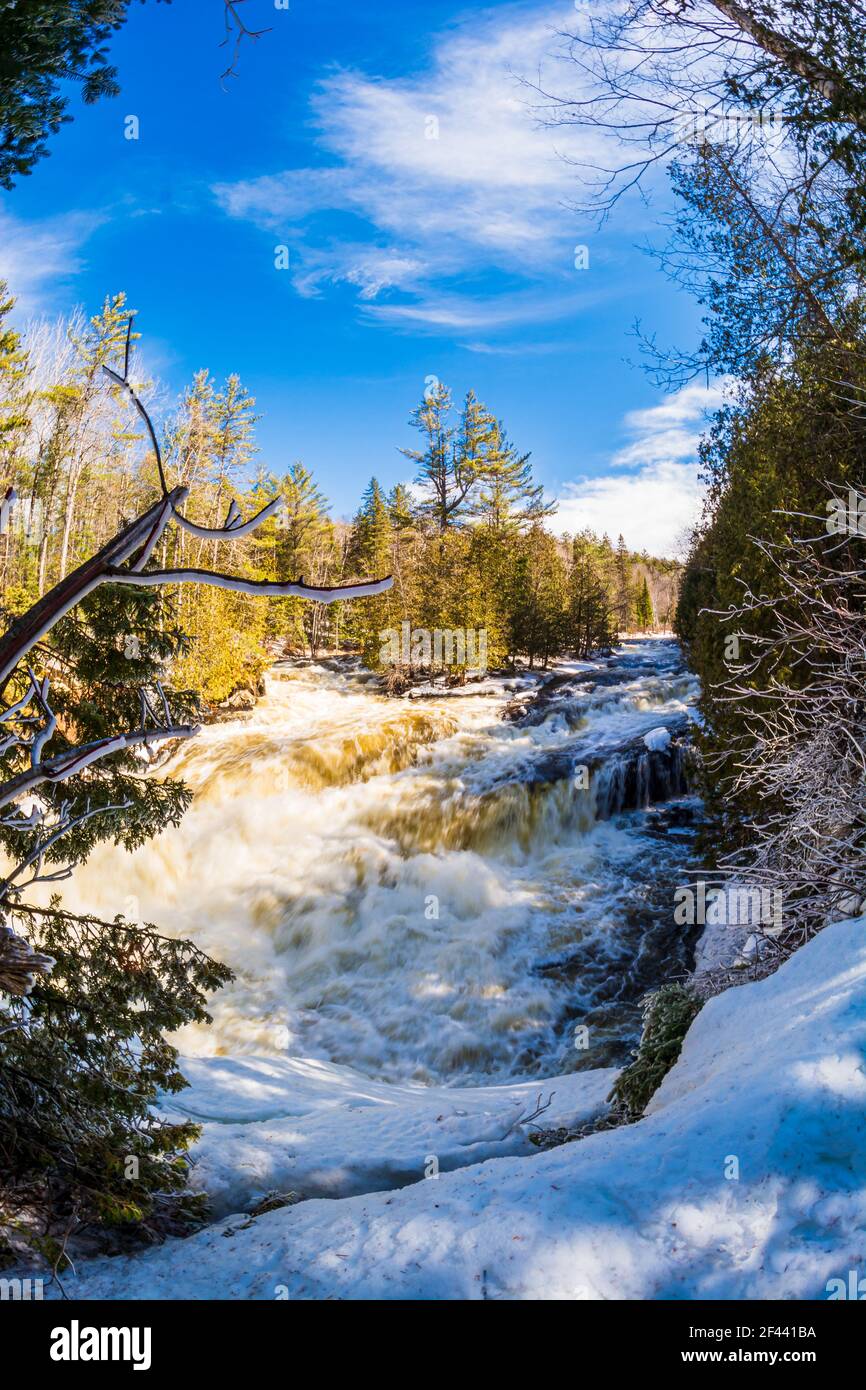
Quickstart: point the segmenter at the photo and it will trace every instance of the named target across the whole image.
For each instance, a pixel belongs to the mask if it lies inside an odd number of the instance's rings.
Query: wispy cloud
[[[635,437],[611,457],[612,472],[595,478],[565,483],[558,498],[556,530],[574,532],[588,527],[599,533],[607,532],[614,540],[621,532],[630,548],[660,555],[677,555],[700,514],[704,491],[698,477],[697,449],[708,415],[722,404],[731,383],[723,380],[706,387],[692,384],[669,396],[656,406],[626,414],[623,424]]]
[[[84,244],[104,219],[103,214],[76,212],[37,221],[22,221],[0,207],[0,279],[6,280],[16,300],[17,317],[33,315],[53,305],[58,284],[63,285],[82,268],[81,250]]]
[[[601,289],[586,294],[575,290],[553,294],[542,290],[507,293],[486,297],[451,292],[431,293],[408,303],[380,303],[365,305],[364,312],[367,317],[398,325],[410,325],[416,328],[450,329],[461,333],[494,332],[500,328],[552,321],[570,316],[598,301],[604,293]]]
[[[532,112],[533,94],[520,79],[543,80],[561,62],[562,7],[545,4],[507,6],[478,15],[433,39],[428,68],[409,77],[388,80],[357,71],[340,71],[324,79],[312,100],[312,112],[324,167],[290,169],[260,178],[215,186],[216,197],[228,215],[253,221],[292,245],[296,289],[306,295],[321,293],[330,282],[355,284],[364,305],[385,305],[378,316],[395,324],[446,328],[456,333],[550,317],[565,292],[574,306],[591,287],[574,266],[574,244],[581,239],[569,200],[575,196],[575,170],[561,156],[577,162],[603,161],[602,136],[588,129],[542,127]],[[472,309],[459,313],[447,299],[462,293],[456,278],[499,270],[511,281],[507,297],[486,286],[486,306],[476,292]],[[514,286],[543,283],[546,289],[534,296],[531,315]],[[569,65],[569,81],[574,84],[576,69]]]
[[[693,458],[707,413],[720,408],[730,383],[722,379],[707,388],[697,384],[691,384],[670,395],[659,405],[628,413],[624,421],[625,429],[635,437],[613,456],[613,466],[631,467],[636,464],[659,463],[680,459]]]

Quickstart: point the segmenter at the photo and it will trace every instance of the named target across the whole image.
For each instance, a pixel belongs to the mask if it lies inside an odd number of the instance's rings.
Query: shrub
[[[190,1122],[168,1123],[151,1109],[160,1092],[176,1093],[187,1085],[177,1068],[177,1053],[164,1036],[188,1022],[209,1022],[204,995],[232,977],[228,968],[209,959],[190,942],[161,937],[152,927],[129,923],[118,917],[111,924],[62,911],[56,899],[48,910],[17,906],[14,913],[26,918],[29,941],[56,962],[50,974],[37,976],[30,994],[0,1004],[0,1254],[23,1244],[47,1257],[54,1269],[62,1267],[65,1240],[89,1227],[121,1227],[149,1239],[199,1223],[204,1214],[204,1198],[187,1192],[188,1150],[199,1129]]]
[[[608,1099],[632,1121],[643,1114],[650,1099],[678,1058],[688,1029],[702,1006],[702,1002],[680,983],[669,983],[644,998],[643,1005],[643,1025],[640,1043],[633,1060],[618,1076]]]

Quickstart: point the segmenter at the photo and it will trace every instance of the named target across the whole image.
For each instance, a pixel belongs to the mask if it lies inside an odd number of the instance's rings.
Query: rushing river
[[[192,940],[233,967],[238,978],[213,1000],[214,1027],[186,1030],[179,1042],[184,1052],[289,1054],[328,1059],[381,1078],[462,1083],[611,1064],[624,1058],[639,1029],[639,997],[658,981],[687,968],[690,943],[672,923],[672,887],[687,860],[698,803],[686,794],[683,748],[649,732],[664,726],[681,735],[697,690],[672,641],[627,642],[612,658],[558,667],[552,680],[487,681],[479,691],[395,700],[378,696],[367,674],[345,663],[277,667],[268,677],[267,694],[247,720],[210,726],[160,771],[185,778],[196,797],[182,824],[132,854],[102,846],[76,874],[64,896],[72,909],[125,914]],[[575,1048],[575,1025],[589,1025],[590,1049]]]

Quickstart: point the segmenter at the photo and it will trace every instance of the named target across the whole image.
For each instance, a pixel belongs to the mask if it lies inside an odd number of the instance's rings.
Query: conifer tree
[[[15,300],[8,292],[8,284],[0,278],[0,468],[4,477],[14,476],[17,470],[14,456],[20,444],[22,434],[28,423],[24,390],[27,374],[27,355],[20,334],[5,322],[14,307]]]
[[[388,496],[388,508],[392,526],[396,532],[402,533],[411,529],[414,524],[414,508],[408,488],[403,483],[397,483]]]
[[[179,409],[168,430],[164,446],[180,482],[191,490],[190,517],[204,527],[218,527],[229,509],[236,510],[246,482],[245,476],[255,452],[255,401],[233,373],[220,389],[207,370],[198,370],[183,396]],[[266,633],[266,606],[238,593],[205,587],[176,595],[177,611],[191,642],[186,653],[177,663],[178,679],[203,692],[210,701],[222,701],[240,685],[255,689],[265,660],[260,644]],[[217,541],[181,531],[168,539],[168,555],[177,566],[209,567],[217,561]],[[250,554],[257,554],[264,541],[257,536],[250,546]]]
[[[362,502],[353,524],[353,535],[349,553],[349,562],[352,573],[362,578],[377,573],[391,573],[394,533],[389,506],[384,493],[376,478],[372,478],[363,495]],[[395,609],[392,591],[384,594],[361,600],[356,604],[353,631],[360,644],[365,661],[374,668],[379,663],[383,641],[380,634],[394,627]]]
[[[524,529],[554,512],[557,504],[545,502],[543,486],[533,481],[529,452],[521,455],[509,441],[503,423],[491,417],[478,468],[478,491],[472,507],[472,514],[493,530],[501,533]]]
[[[636,621],[639,628],[644,631],[652,627],[654,623],[653,605],[646,576],[644,574],[637,596],[635,608]]]
[[[463,520],[470,492],[477,480],[482,451],[489,432],[488,416],[471,391],[467,396],[461,414],[459,432],[449,421],[452,404],[451,392],[441,383],[437,382],[428,389],[422,402],[413,413],[410,423],[422,433],[425,442],[422,449],[401,449],[402,453],[416,464],[416,481],[421,493],[419,515],[440,535]]]
[[[572,544],[571,565],[569,577],[569,641],[572,649],[577,657],[588,657],[598,650],[610,647],[614,639],[607,567],[608,558],[605,545],[587,530],[574,537]]]
[[[615,556],[615,604],[617,620],[620,630],[627,631],[632,623],[634,600],[633,587],[631,582],[629,556],[622,533],[618,538]]]
[[[546,667],[551,659],[564,648],[567,630],[568,594],[566,570],[555,538],[536,524],[517,542],[513,584],[510,595],[510,643],[512,654],[526,654],[531,669],[537,664]]]
[[[125,20],[130,0],[27,0],[26,5],[6,2],[0,5],[0,178],[0,187],[11,188],[16,178],[30,173],[36,161],[45,155],[47,138],[69,119],[64,83],[78,82],[85,103],[118,93],[117,71],[107,62],[105,44]]]

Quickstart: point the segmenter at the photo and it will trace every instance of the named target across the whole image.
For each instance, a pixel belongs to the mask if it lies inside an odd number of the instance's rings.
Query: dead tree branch
[[[105,583],[146,587],[179,583],[203,584],[253,595],[302,597],[324,603],[378,594],[391,587],[391,578],[334,587],[317,587],[303,583],[250,580],[242,576],[199,569],[146,569],[170,522],[197,537],[215,542],[233,541],[251,533],[282,505],[278,497],[245,522],[233,499],[222,527],[204,527],[188,519],[181,509],[189,493],[185,487],[169,487],[157,433],[151,419],[129,379],[132,316],[127,327],[122,374],[104,365],[103,372],[112,385],[127,394],[145,425],[158,470],[161,497],[15,621],[0,640],[0,693],[22,661],[65,614]],[[157,682],[154,691],[140,690],[141,727],[70,748],[47,759],[43,754],[56,732],[57,720],[50,703],[48,678],[40,681],[28,665],[26,691],[0,714],[0,755],[17,749],[30,764],[0,784],[0,809],[20,801],[44,784],[62,783],[98,761],[125,750],[167,740],[194,738],[199,726],[174,723],[164,687]],[[91,807],[90,802],[75,816],[65,801],[53,809],[53,819],[47,831],[0,884],[0,907],[35,882],[56,881],[70,876],[72,866],[45,871],[44,858],[63,836],[96,816],[123,813],[129,802]],[[45,811],[36,806],[0,821],[5,828],[30,833],[44,823]],[[3,940],[16,961],[26,961],[26,945],[10,947],[7,933]],[[15,881],[30,867],[34,871],[24,885]],[[23,966],[12,964],[9,970],[27,973]],[[233,4],[226,7],[237,17]]]

